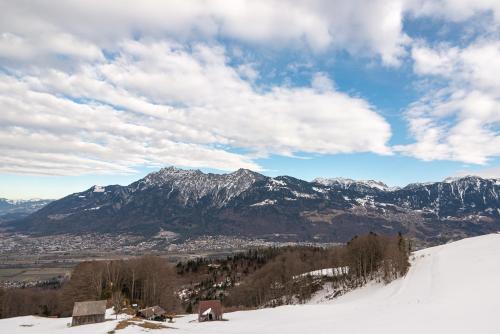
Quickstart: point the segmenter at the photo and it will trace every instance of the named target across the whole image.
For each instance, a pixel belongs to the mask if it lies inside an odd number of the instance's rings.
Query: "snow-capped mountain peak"
[[[354,187],[358,187],[360,186],[369,188],[376,189],[383,191],[390,191],[398,189],[398,188],[388,186],[384,183],[380,181],[370,180],[355,180],[347,178],[337,177],[339,178],[320,178],[313,179],[313,182],[326,186],[330,187],[335,186],[339,186],[344,189],[348,189]]]
[[[464,182],[471,181],[475,182],[479,180],[484,180],[484,179],[478,176],[474,175],[465,175],[467,176],[462,176],[448,177],[443,180],[443,183],[451,183],[455,182],[460,181]]]
[[[93,188],[93,192],[97,193],[101,193],[105,192],[105,188],[104,186],[96,185]]]
[[[160,171],[149,174],[146,177],[130,186],[136,185],[137,189],[143,190],[147,188],[170,188],[171,192],[175,191],[179,193],[185,202],[196,201],[208,195],[213,196],[218,205],[225,203],[232,198],[239,195],[246,190],[254,183],[260,180],[266,179],[266,177],[258,173],[245,169],[240,169],[234,172],[226,174],[220,174],[204,173],[199,170],[185,170],[172,167],[168,167],[160,170]]]

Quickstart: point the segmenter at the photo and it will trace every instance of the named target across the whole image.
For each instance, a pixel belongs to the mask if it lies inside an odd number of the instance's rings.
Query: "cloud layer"
[[[137,166],[176,165],[231,170],[242,167],[261,170],[258,159],[272,155],[327,154],[366,152],[389,155],[396,151],[425,160],[453,160],[482,164],[500,154],[498,61],[500,54],[497,35],[500,18],[498,1],[441,0],[307,1],[264,0],[160,1],[149,0],[141,1],[0,1],[0,155],[0,172],[67,175],[87,173],[131,173]],[[414,73],[422,79],[436,81],[421,98],[410,106],[405,114],[413,144],[390,147],[391,127],[374,105],[356,94],[339,91],[327,73],[313,73],[309,83],[294,85],[283,83],[262,84],[259,66],[230,49],[228,45],[273,52],[301,53],[324,59],[341,52],[395,69],[409,62],[413,63]],[[469,45],[456,46],[411,39],[403,29],[406,18],[422,18],[458,22],[471,20],[479,15],[487,15],[490,35]]]
[[[323,76],[315,78],[324,84],[311,87],[294,87],[276,86],[269,90],[259,91],[239,74],[237,69],[228,66],[225,51],[222,47],[198,44],[187,47],[174,42],[125,40],[118,45],[112,57],[84,63],[69,70],[58,68],[26,67],[15,75],[5,74],[0,76],[0,138],[0,149],[8,158],[2,166],[2,171],[78,174],[93,171],[129,172],[133,166],[170,164],[231,170],[243,167],[259,170],[260,166],[252,159],[272,154],[291,155],[297,152],[322,153],[358,152],[365,151],[387,154],[391,152],[386,144],[390,136],[390,126],[366,101],[335,91],[329,79]],[[249,153],[230,153],[236,148]]]
[[[106,48],[113,47],[114,42],[128,36],[147,36],[158,39],[168,37],[186,41],[194,39],[203,40],[219,37],[239,40],[248,43],[276,47],[309,48],[319,53],[333,47],[346,49],[352,52],[363,52],[379,56],[386,64],[396,64],[405,52],[404,47],[408,42],[408,38],[402,31],[403,7],[404,1],[399,0],[349,1],[328,1],[324,0],[302,1],[262,0],[235,0],[228,4],[226,0],[194,1],[175,0],[171,1],[147,0],[138,2],[130,0],[118,1],[79,1],[71,0],[62,2],[42,1],[35,2],[20,0],[15,2],[3,1],[0,8],[3,14],[0,24],[0,31],[13,33],[2,37],[16,43],[15,51],[20,55],[42,55],[48,51],[77,53],[83,57],[100,57],[99,52],[90,43]],[[47,39],[41,43],[39,35]]]

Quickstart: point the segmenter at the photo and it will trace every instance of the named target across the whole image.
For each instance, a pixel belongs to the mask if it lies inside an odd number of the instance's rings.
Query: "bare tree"
[[[115,314],[117,320],[118,313],[119,314],[123,308],[124,301],[124,297],[121,291],[117,290],[118,291],[114,291],[112,295],[112,301],[113,307]]]

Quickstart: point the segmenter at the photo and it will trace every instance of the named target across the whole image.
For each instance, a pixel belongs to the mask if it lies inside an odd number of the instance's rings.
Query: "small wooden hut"
[[[200,322],[207,321],[222,320],[223,314],[222,306],[220,300],[206,300],[204,301],[200,301],[198,305],[198,321]]]
[[[152,306],[154,307],[149,307],[138,311],[137,315],[148,320],[163,321],[165,321],[167,317],[166,312],[162,307],[158,306]]]
[[[100,301],[95,301],[75,302],[72,315],[72,326],[76,326],[80,325],[104,322],[105,318],[106,304],[106,300],[98,300]]]

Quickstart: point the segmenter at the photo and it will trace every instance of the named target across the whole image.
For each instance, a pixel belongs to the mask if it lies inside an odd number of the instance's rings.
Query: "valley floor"
[[[147,330],[136,326],[130,326],[122,330],[117,330],[115,334],[143,333],[147,331],[160,334],[172,332],[214,334],[256,333],[260,334],[273,333],[344,333],[349,334],[360,333],[420,333],[500,333],[500,241],[500,234],[490,234],[422,250],[414,253],[410,270],[406,276],[387,285],[371,284],[334,300],[328,300],[328,288],[319,293],[306,305],[296,305],[251,311],[228,313],[223,316],[229,321],[205,323],[196,323],[194,314],[180,318],[173,324],[165,324],[177,328]],[[66,324],[70,322],[70,318],[62,319],[48,319],[29,316],[0,320],[1,331],[5,333],[51,333],[74,334],[107,333],[114,329],[118,321],[112,320],[99,324],[68,328]]]

